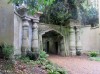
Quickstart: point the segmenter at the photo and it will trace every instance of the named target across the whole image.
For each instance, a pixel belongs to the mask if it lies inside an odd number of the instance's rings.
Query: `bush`
[[[76,55],[80,56],[82,54],[80,53],[82,52],[78,51],[77,50]]]
[[[9,45],[5,43],[1,45],[2,49],[2,53],[4,54],[4,59],[10,59],[12,54],[13,54],[14,47],[11,45]]]
[[[45,51],[41,50],[40,50],[39,54],[39,58],[40,60],[44,59],[48,59],[46,58],[49,56]]]
[[[90,57],[97,57],[98,53],[96,51],[93,51],[89,52]]]
[[[26,57],[29,57],[30,60],[34,60],[34,61],[38,59],[39,55],[39,53],[37,52],[27,51]]]
[[[48,54],[46,54],[46,52],[42,50],[40,50],[39,53],[39,58],[35,61],[31,60],[30,62],[30,59],[33,59],[35,52],[34,53],[30,51],[27,52],[27,56],[23,56],[19,59],[23,60],[21,61],[25,63],[35,65],[33,66],[37,65],[43,69],[44,71],[44,69],[47,70],[48,74],[67,74],[67,72],[57,65],[56,65],[52,63],[48,60],[47,61]]]
[[[27,51],[26,57],[29,57],[30,60],[32,60],[36,61],[37,59],[42,60],[46,60],[48,56],[48,54],[46,54],[46,52],[42,50],[40,50],[38,54],[38,52]]]
[[[48,72],[48,74],[67,74],[67,72],[65,70],[58,66],[54,64],[50,64],[47,66]]]
[[[30,62],[30,61],[29,57],[23,56],[22,55],[19,59],[23,62],[25,63]]]

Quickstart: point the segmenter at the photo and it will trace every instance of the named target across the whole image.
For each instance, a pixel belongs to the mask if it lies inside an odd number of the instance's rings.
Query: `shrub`
[[[26,57],[29,57],[30,60],[34,60],[34,61],[38,59],[39,55],[39,53],[37,52],[27,51]]]
[[[37,59],[42,60],[46,61],[45,60],[47,59],[48,55],[47,53],[46,55],[46,52],[42,50],[40,50],[38,54],[38,52],[27,51],[26,57],[29,57],[30,60],[32,60],[36,61]]]
[[[21,55],[20,60],[25,63],[30,62],[30,61],[29,57],[23,56],[22,57]]]
[[[98,53],[96,51],[93,51],[89,52],[90,57],[97,57]]]
[[[48,65],[48,69],[47,67],[48,71],[48,74],[67,74],[67,72],[65,70],[58,66],[53,64]]]
[[[49,69],[48,74],[61,74],[55,70],[50,70]]]
[[[11,45],[9,45],[5,43],[1,45],[3,54],[4,54],[4,58],[6,59],[10,59],[12,54],[13,54],[14,47]]]
[[[80,56],[82,54],[80,53],[82,52],[78,51],[77,50],[76,55]]]
[[[39,58],[40,60],[44,60],[47,59],[48,55],[49,56],[45,51],[41,50],[40,50],[39,54]]]

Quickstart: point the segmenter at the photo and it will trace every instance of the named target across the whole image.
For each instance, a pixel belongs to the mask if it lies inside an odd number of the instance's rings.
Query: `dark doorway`
[[[55,42],[55,51],[56,49],[55,53],[58,54],[58,42]]]
[[[61,43],[60,45],[62,38],[63,40],[63,36],[58,33],[58,32],[51,30],[52,31],[44,32],[46,33],[42,35],[43,46],[43,50],[47,52],[49,54],[54,54],[58,55],[60,53],[59,50],[61,46]]]
[[[46,49],[48,54],[49,52],[49,41],[47,41],[46,45],[47,43],[47,48]]]

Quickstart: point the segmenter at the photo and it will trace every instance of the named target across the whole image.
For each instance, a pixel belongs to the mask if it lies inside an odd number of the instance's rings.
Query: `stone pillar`
[[[37,52],[39,49],[39,45],[38,40],[39,42],[38,37],[38,26],[37,22],[34,22],[32,29],[32,50],[33,52]]]
[[[32,51],[34,52],[38,52],[39,50],[39,43],[38,30],[39,17],[41,13],[39,11],[38,13],[34,15],[33,23],[32,30]]]
[[[29,46],[29,23],[27,19],[25,18],[23,19],[22,32],[22,48],[21,49],[22,55],[26,55],[26,51],[28,51],[30,47]]]
[[[76,44],[75,35],[75,31],[74,27],[71,27],[70,30],[70,54],[72,55],[76,55]]]
[[[81,43],[80,34],[80,28],[78,26],[76,29],[76,50],[78,53],[81,52],[82,47]]]

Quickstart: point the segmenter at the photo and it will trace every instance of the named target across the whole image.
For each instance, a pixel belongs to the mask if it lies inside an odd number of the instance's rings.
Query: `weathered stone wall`
[[[37,43],[37,47],[40,49],[44,48],[43,47],[42,36],[43,35],[47,32],[52,31],[52,30],[58,33],[62,36],[63,36],[63,40],[61,40],[61,44],[60,48],[62,49],[60,53],[62,55],[69,55],[71,50],[70,49],[70,44],[71,42],[69,41],[72,41],[72,46],[72,47],[76,48],[76,45],[77,44],[79,45],[79,42],[76,43],[76,42],[75,41],[81,39],[82,47],[82,51],[85,52],[93,50],[100,50],[100,28],[92,29],[90,28],[92,27],[83,27],[78,29],[78,26],[76,30],[77,34],[78,34],[79,31],[81,35],[77,35],[77,37],[75,36],[75,29],[73,26],[69,31],[69,29],[65,27],[61,27],[56,25],[46,24],[41,23],[37,24],[38,22],[33,19],[30,19],[34,21],[33,22],[31,21],[27,21],[29,25],[27,28],[29,32],[28,31],[28,36],[27,36],[29,40],[28,39],[29,43],[29,48],[30,46],[29,50],[30,49],[32,48],[30,47],[35,47]],[[23,23],[22,18],[21,18],[15,14],[14,15],[13,7],[10,3],[9,5],[6,0],[0,0],[0,43],[4,42],[8,42],[6,43],[14,45],[15,49],[14,52],[15,56],[17,53],[18,55],[21,54],[22,39],[23,33],[22,35]],[[75,23],[70,23],[73,25],[78,24],[77,22],[73,22]],[[72,29],[72,35],[70,32]],[[76,37],[77,39],[75,40],[73,40]],[[38,45],[38,41],[39,41],[39,46]],[[38,35],[39,36],[39,40],[38,39]],[[70,36],[71,34],[72,36],[72,37]],[[75,53],[76,51],[76,50],[75,48]],[[34,41],[36,42],[31,42]],[[73,45],[73,42],[74,41],[74,43]],[[39,49],[37,48],[35,48],[37,49]],[[53,39],[52,40],[53,42]],[[73,46],[74,45],[75,45],[75,46]]]
[[[7,0],[0,0],[0,43],[5,42],[7,42],[9,44],[13,44],[14,38],[14,24],[13,26],[14,22],[14,20],[13,16],[14,18],[13,6],[12,5],[7,3],[9,1]]]
[[[100,52],[100,35],[99,28],[94,29],[88,26],[89,27],[85,27],[81,28],[81,39],[82,47],[82,51],[85,52],[93,50],[98,51],[99,50]]]
[[[22,19],[18,16],[15,14],[14,15],[14,45],[15,51],[14,49],[14,54],[19,55],[17,54],[21,54],[21,49],[22,37]]]

